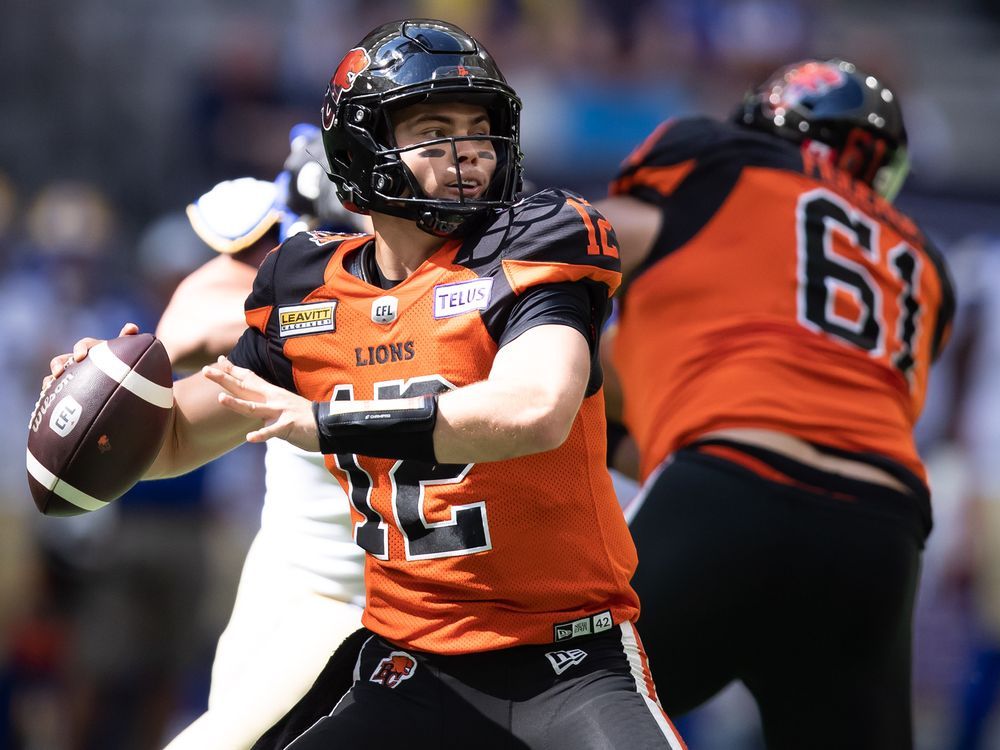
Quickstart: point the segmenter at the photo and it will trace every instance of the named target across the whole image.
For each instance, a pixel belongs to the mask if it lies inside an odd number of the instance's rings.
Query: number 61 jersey
[[[770,135],[702,117],[664,123],[627,159],[610,192],[631,195],[662,210],[662,227],[649,255],[628,281],[613,355],[625,393],[626,423],[639,443],[645,477],[672,451],[708,432],[728,428],[758,428],[779,431],[861,460],[888,459],[890,468],[925,482],[925,473],[911,434],[925,397],[929,366],[944,344],[954,308],[953,290],[942,258],[913,223],[864,184],[852,181],[810,152]]]
[[[587,393],[566,442],[555,450],[504,461],[465,465],[448,465],[340,454],[327,457],[327,465],[351,498],[355,541],[367,551],[365,626],[398,645],[437,653],[468,653],[530,643],[547,643],[605,630],[638,614],[637,599],[629,584],[636,563],[635,551],[606,470],[604,405],[600,371],[595,358]],[[233,361],[311,400],[400,398],[441,392],[487,379],[499,348],[533,325],[564,322],[559,307],[546,301],[551,294],[566,293],[579,302],[582,332],[596,349],[596,337],[621,274],[613,234],[607,222],[580,197],[545,190],[498,214],[464,241],[448,241],[406,279],[386,290],[379,285],[371,236],[304,233],[290,238],[264,261],[245,309],[249,327],[232,354]]]

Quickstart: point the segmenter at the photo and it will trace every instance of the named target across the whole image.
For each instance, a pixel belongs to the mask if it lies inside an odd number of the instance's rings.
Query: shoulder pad
[[[186,212],[193,229],[199,237],[215,251],[226,254],[233,254],[248,247],[258,240],[283,217],[276,183],[247,177],[219,183],[208,192],[186,207]]]
[[[629,194],[640,197],[652,190],[653,195],[670,196],[698,166],[713,170],[721,165],[731,169],[749,166],[780,168],[801,171],[801,160],[798,147],[769,134],[760,133],[738,125],[705,117],[669,120],[658,127],[623,163],[617,177],[610,186],[610,195]]]
[[[587,279],[607,286],[609,295],[615,291],[620,283],[620,266],[617,241],[610,223],[585,199],[571,192],[558,190],[544,190],[523,199],[507,210],[499,213],[476,237],[466,241],[456,260],[484,274],[502,272],[514,293],[519,295],[527,288],[541,284],[583,280]]]
[[[267,255],[258,270],[252,290],[245,302],[245,312],[248,325],[264,332],[268,317],[276,304],[296,304],[324,284],[326,271],[331,258],[347,240],[367,240],[369,236],[361,234],[341,234],[330,232],[310,231],[294,234]]]
[[[706,117],[694,117],[690,118],[672,118],[660,124],[621,164],[621,173],[643,167],[675,165],[696,157],[706,148],[716,143],[724,137],[723,123]]]

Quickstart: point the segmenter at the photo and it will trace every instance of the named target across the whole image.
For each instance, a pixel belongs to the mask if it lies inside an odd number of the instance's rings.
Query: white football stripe
[[[84,510],[91,511],[105,507],[108,503],[95,498],[65,482],[53,474],[40,463],[28,449],[26,460],[27,469],[30,475],[44,487],[68,502]]]
[[[173,404],[173,398],[172,389],[161,386],[153,382],[131,369],[111,352],[105,341],[89,350],[88,356],[100,370],[131,392],[148,402],[156,406],[167,409],[171,408]]]

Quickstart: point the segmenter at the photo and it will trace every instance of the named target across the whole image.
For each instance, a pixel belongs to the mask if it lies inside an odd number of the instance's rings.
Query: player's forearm
[[[260,424],[258,420],[250,420],[222,407],[218,401],[219,388],[198,373],[173,384],[175,401],[165,439],[158,456],[143,478],[154,479],[176,476],[192,471],[242,443],[247,432]]]
[[[319,446],[322,453],[351,453],[390,458],[412,458],[428,462],[461,464],[502,460],[554,449],[566,439],[579,406],[566,397],[544,388],[530,389],[521,384],[497,382],[488,380],[445,393],[435,398],[429,396],[371,401],[336,401],[314,404],[314,414],[319,432]]]
[[[355,402],[338,400],[314,404],[315,423],[318,427],[320,449],[324,454],[353,453],[369,456],[461,464],[502,460],[555,449],[565,441],[579,410],[590,375],[590,351],[585,337],[573,327],[556,324],[533,327],[499,349],[488,379],[439,395],[435,405],[430,396]]]
[[[579,407],[579,401],[561,398],[549,388],[526,389],[523,383],[514,384],[487,380],[444,394],[439,398],[437,423],[434,432],[434,446],[436,459],[442,463],[471,463],[502,460],[552,450],[562,445],[569,433]]]

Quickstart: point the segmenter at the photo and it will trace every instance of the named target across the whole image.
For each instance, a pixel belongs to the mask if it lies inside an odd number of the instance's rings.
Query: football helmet
[[[818,143],[828,152],[832,163],[855,178],[870,185],[885,198],[893,201],[908,173],[907,136],[900,107],[894,92],[876,77],[841,59],[819,60],[810,59],[782,67],[762,85],[748,92],[733,118],[735,122],[809,146]]]
[[[300,231],[315,229],[339,231],[361,231],[363,219],[358,215],[345,209],[338,198],[335,185],[327,178],[329,171],[320,128],[313,124],[299,123],[291,128],[289,136],[290,152],[275,182],[279,189],[279,201],[283,207],[279,238],[282,242],[290,236]]]
[[[451,23],[427,19],[397,21],[378,27],[347,53],[332,76],[324,98],[322,110],[323,141],[332,177],[344,206],[361,213],[374,211],[414,220],[420,229],[438,236],[454,236],[463,233],[472,219],[512,205],[522,185],[522,157],[519,138],[521,102],[486,49],[475,39]],[[490,118],[490,135],[440,137],[400,149],[394,141],[392,114],[399,108],[426,101],[457,101],[484,106]],[[459,174],[459,197],[453,201],[425,196],[401,158],[402,153],[436,144],[450,150]],[[457,140],[491,141],[498,161],[491,181],[480,197],[467,196],[462,193]]]

